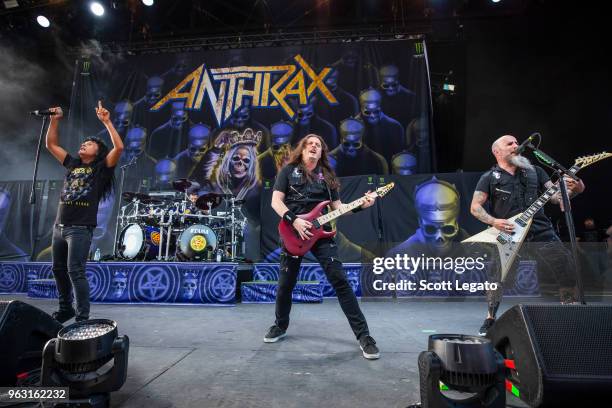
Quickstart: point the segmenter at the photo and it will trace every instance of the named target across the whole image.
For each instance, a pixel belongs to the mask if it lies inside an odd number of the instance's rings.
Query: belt
[[[90,228],[94,228],[94,226],[88,225],[82,225],[64,224],[54,224],[57,226],[62,228],[71,227],[81,227]]]

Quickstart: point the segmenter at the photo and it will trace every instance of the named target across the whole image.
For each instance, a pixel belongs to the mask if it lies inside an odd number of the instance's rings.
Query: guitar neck
[[[528,209],[524,211],[517,221],[519,220],[523,223],[526,223],[559,191],[559,186],[554,185],[549,188],[533,203],[532,203]],[[569,171],[574,175],[580,168],[574,165]],[[560,182],[564,181],[561,178]]]
[[[361,206],[364,202],[364,198],[362,197],[350,203],[344,205],[339,208],[317,218],[317,222],[321,225],[323,225],[335,219],[352,210]]]

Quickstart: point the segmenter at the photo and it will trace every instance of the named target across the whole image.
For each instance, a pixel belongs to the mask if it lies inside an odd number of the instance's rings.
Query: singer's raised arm
[[[61,163],[63,163],[67,155],[67,151],[60,146],[59,145],[59,122],[63,116],[62,110],[58,107],[55,107],[48,110],[56,113],[50,116],[50,124],[46,136],[46,147],[49,152]]]
[[[96,108],[96,113],[99,119],[104,125],[110,134],[113,147],[109,152],[106,157],[106,167],[114,167],[118,162],[121,156],[124,146],[120,136],[116,130],[111,120],[109,111],[105,109],[102,105],[101,101],[98,101],[98,105]]]

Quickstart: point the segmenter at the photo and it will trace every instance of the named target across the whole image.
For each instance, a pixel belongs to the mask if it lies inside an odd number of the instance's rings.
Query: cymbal
[[[132,192],[127,191],[122,193],[122,196],[125,201],[132,201],[135,199],[141,201],[143,201],[152,198],[147,194],[146,193]]]
[[[198,189],[200,188],[200,184],[195,181],[190,180],[185,178],[181,178],[181,179],[174,180],[172,183],[173,188],[177,190],[182,192],[186,192],[188,190],[193,190]]]
[[[206,211],[216,207],[223,201],[223,195],[218,194],[214,193],[210,193],[203,195],[198,198],[195,204],[197,208],[201,209]]]

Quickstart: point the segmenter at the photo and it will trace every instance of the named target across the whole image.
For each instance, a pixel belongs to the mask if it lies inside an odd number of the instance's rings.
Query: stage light
[[[502,0],[490,0],[494,3],[498,3]]]
[[[444,83],[443,86],[443,90],[453,92],[455,91],[455,85],[453,84],[448,83]]]
[[[104,7],[101,3],[97,2],[93,2],[91,3],[90,4],[90,9],[93,14],[99,17],[103,16],[105,12],[105,8]]]
[[[40,15],[38,16],[37,16],[36,20],[39,25],[45,28],[47,28],[50,26],[50,22],[47,17]]]
[[[60,330],[56,338],[49,340],[43,350],[41,381],[42,386],[69,387],[70,402],[86,402],[94,406],[102,406],[110,400],[110,392],[118,390],[125,382],[127,375],[129,339],[126,335],[119,336],[116,322],[105,319],[93,319],[72,324]]]
[[[447,408],[459,406],[465,408],[505,408],[506,404],[505,381],[505,363],[503,358],[494,348],[489,339],[482,337],[457,334],[440,334],[429,336],[428,351],[420,352],[418,360],[420,379],[421,403],[423,407],[434,408]]]
[[[142,0],[142,3],[146,6],[152,6],[154,4],[154,0]]]

